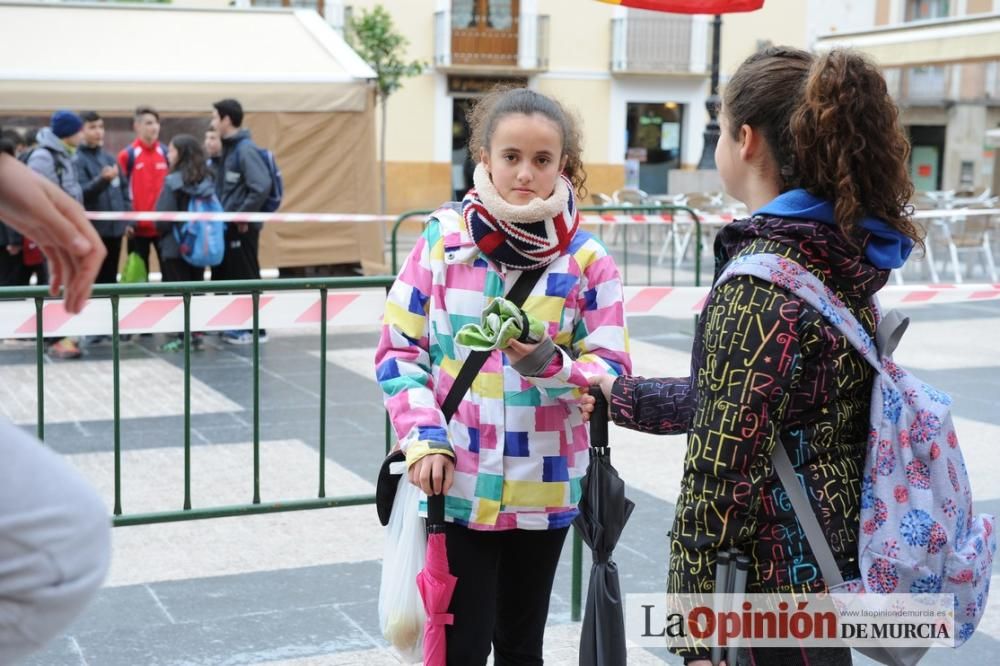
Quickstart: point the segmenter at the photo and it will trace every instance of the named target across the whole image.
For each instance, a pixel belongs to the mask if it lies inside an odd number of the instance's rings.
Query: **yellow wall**
[[[402,87],[388,98],[386,143],[388,161],[422,161],[433,159],[434,149],[435,75],[426,73],[406,80]],[[377,120],[381,123],[381,103],[376,108]]]
[[[807,48],[806,37],[808,3],[802,0],[767,0],[761,10],[748,13],[731,14],[723,16],[720,62],[723,80],[732,75],[740,64],[757,50],[759,40],[768,40],[774,44],[803,48]]]
[[[550,70],[554,72],[570,70],[607,71],[610,63],[611,25],[614,9],[612,5],[592,0],[538,0],[538,10],[540,14],[549,15],[549,50]]]
[[[451,200],[453,196],[450,185],[451,181],[451,165],[447,163],[438,163],[429,161],[397,162],[387,162],[387,208],[389,213],[400,213],[407,210],[434,209],[444,202]]]
[[[381,5],[387,9],[391,15],[396,29],[405,36],[409,43],[407,53],[409,59],[418,59],[430,63],[433,57],[434,41],[434,20],[435,0],[344,0],[344,4],[350,6],[354,17],[359,17],[363,11],[369,11],[377,5]]]
[[[583,80],[538,78],[537,83],[538,92],[550,95],[560,100],[580,121],[583,138],[583,161],[588,162],[605,163],[610,161],[608,156],[609,114],[611,79],[597,80]]]

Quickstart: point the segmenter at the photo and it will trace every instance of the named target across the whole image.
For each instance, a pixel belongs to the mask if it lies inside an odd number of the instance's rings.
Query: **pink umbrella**
[[[444,495],[436,495],[428,498],[427,548],[424,568],[417,574],[416,583],[423,601],[426,615],[423,646],[423,666],[446,666],[446,633],[445,626],[453,624],[453,615],[447,612],[458,579],[450,574],[444,530]]]

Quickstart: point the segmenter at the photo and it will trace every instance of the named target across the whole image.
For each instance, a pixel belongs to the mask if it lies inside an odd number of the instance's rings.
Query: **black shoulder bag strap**
[[[466,359],[441,407],[442,412],[447,422],[451,420],[461,401],[471,386],[475,377],[491,354],[491,351],[474,351]],[[505,298],[520,308],[544,271],[544,268],[522,272]],[[442,531],[444,523],[444,495],[428,496],[427,532]]]
[[[446,421],[450,421],[462,399],[469,389],[475,377],[492,352],[488,351],[474,351],[467,358],[460,370],[451,389],[442,404],[441,409]],[[505,298],[519,307],[523,304],[544,271],[544,267],[536,270],[526,271],[521,274]]]
[[[446,422],[450,421],[461,401],[469,389],[475,377],[491,353],[474,351],[468,356],[441,407]],[[392,506],[398,484],[390,470],[394,463],[406,460],[401,450],[396,450],[385,458],[380,469],[376,485],[376,507],[380,522],[384,526],[388,525]],[[544,272],[544,268],[523,272],[512,287],[506,298],[520,307]],[[444,495],[428,496],[428,531],[440,531],[444,522]]]

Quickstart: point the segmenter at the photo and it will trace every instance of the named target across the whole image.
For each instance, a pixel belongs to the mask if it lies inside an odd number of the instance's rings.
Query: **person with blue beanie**
[[[78,178],[73,158],[82,137],[83,122],[80,116],[72,111],[63,109],[52,114],[49,127],[42,128],[37,135],[38,146],[31,150],[26,162],[29,168],[49,180],[79,203],[83,204],[83,190]],[[48,353],[52,358],[67,359],[78,358],[83,355],[73,338],[63,338],[49,345]]]

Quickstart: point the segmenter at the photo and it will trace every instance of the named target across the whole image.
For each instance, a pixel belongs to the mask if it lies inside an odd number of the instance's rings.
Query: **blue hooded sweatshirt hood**
[[[870,234],[864,249],[866,257],[877,269],[897,269],[903,265],[911,252],[914,244],[913,240],[892,227],[882,220],[874,217],[864,217],[858,225]],[[780,195],[760,209],[754,212],[754,215],[764,215],[783,218],[811,220],[834,226],[835,222],[834,208],[833,203],[815,196],[803,189],[794,189]]]

